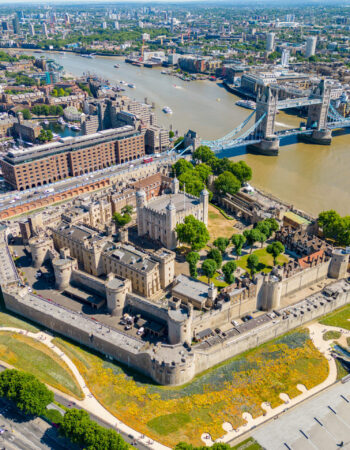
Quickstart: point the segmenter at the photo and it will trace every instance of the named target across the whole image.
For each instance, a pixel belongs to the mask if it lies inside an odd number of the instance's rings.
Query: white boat
[[[119,64],[115,64],[114,67],[115,68],[120,68],[120,65]]]
[[[136,88],[136,85],[132,83],[129,83],[128,86],[130,88],[134,88],[132,89]]]
[[[127,84],[125,81],[121,80],[120,79],[120,84],[124,85],[128,85]]]
[[[81,128],[75,125],[74,125],[70,128],[75,131],[80,131],[81,129]]]
[[[256,103],[254,101],[250,100],[240,100],[235,103],[235,104],[242,107],[253,110],[256,109]]]
[[[49,121],[46,120],[42,123],[44,123],[44,125],[49,125]]]
[[[162,107],[164,108],[162,109],[165,114],[172,114],[173,112],[168,106],[164,106],[166,107]]]

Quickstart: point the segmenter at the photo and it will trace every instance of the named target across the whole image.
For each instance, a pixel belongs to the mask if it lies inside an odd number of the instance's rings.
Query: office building
[[[19,34],[20,32],[20,28],[18,16],[16,15],[12,20],[13,29],[13,33],[15,34]]]
[[[306,41],[305,57],[308,58],[314,55],[315,55],[316,48],[317,38],[316,36],[309,36]]]
[[[290,51],[287,49],[283,49],[281,59],[281,65],[284,67],[288,67],[289,65]]]
[[[267,38],[266,49],[269,53],[270,52],[274,51],[275,43],[275,33],[269,32],[271,33],[268,33]]]
[[[48,32],[46,23],[43,23],[42,26],[43,33],[47,39],[48,36]]]
[[[33,24],[31,22],[29,25],[29,31],[31,36],[35,36],[35,29]]]
[[[74,138],[70,137],[62,138],[58,141],[36,146],[23,150],[11,150],[0,160],[0,164],[5,181],[15,189],[22,190],[51,183],[68,177],[80,175],[108,167],[112,165],[134,160],[143,156],[145,152],[144,136],[132,126],[125,126],[120,128],[102,131],[94,134]]]
[[[8,22],[6,21],[2,21],[2,30],[4,31],[8,31],[9,29]]]

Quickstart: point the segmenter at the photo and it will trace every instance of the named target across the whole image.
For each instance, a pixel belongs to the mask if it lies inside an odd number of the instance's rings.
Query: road
[[[0,450],[4,447],[7,449],[50,449],[54,448],[58,450],[67,450],[67,443],[58,436],[56,429],[52,427],[43,420],[38,418],[33,421],[24,421],[22,416],[17,409],[8,405],[5,400],[0,398],[0,428],[10,430],[0,435]],[[91,419],[106,428],[111,428],[119,432],[124,440],[130,444],[137,438],[142,434],[129,435],[118,430],[117,427],[112,428],[109,424],[93,414],[89,413]],[[54,393],[55,401],[66,407],[71,408],[82,409],[80,406],[73,403],[64,396],[56,393]],[[140,450],[149,450],[153,445],[147,446],[138,442],[134,447]],[[0,373],[7,368],[0,365]],[[14,428],[14,433],[10,432]],[[116,425],[118,421],[116,418]]]
[[[6,193],[0,194],[0,212],[11,207],[16,206],[44,198],[54,194],[55,193],[63,192],[77,187],[89,184],[125,173],[134,171],[138,167],[143,165],[143,156],[142,158],[126,163],[110,167],[76,177],[63,180],[43,186],[30,189],[23,191],[10,191]],[[172,159],[178,155],[174,152],[167,152],[159,155],[161,157],[154,158],[153,162],[147,164],[155,164],[164,163]]]
[[[19,413],[18,409],[8,403],[3,399],[0,398],[0,429],[4,430],[0,436],[0,448],[8,450],[31,450],[44,449],[67,450],[68,447],[73,448],[66,439],[59,436],[57,430],[45,421],[39,418],[29,419]]]

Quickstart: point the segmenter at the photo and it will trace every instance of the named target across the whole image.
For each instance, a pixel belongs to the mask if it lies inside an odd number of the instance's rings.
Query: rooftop
[[[149,202],[146,207],[150,209],[154,210],[158,212],[162,212],[166,209],[170,202],[173,204],[176,209],[176,211],[180,212],[188,210],[200,204],[200,200],[197,198],[189,194],[182,192],[175,194],[165,194],[154,199]]]
[[[296,223],[300,225],[307,225],[311,223],[310,221],[295,213],[291,211],[289,211],[284,214],[284,217],[286,217]]]
[[[176,278],[177,284],[172,288],[172,293],[175,298],[177,294],[187,297],[203,304],[207,301],[208,295],[209,285],[200,281],[182,274]]]

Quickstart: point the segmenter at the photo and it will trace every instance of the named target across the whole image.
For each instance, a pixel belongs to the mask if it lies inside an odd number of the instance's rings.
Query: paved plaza
[[[334,450],[339,448],[350,449],[350,381],[343,384],[338,384],[328,389],[310,400],[304,402],[290,411],[278,416],[268,424],[255,431],[252,435],[265,449],[272,450]]]

